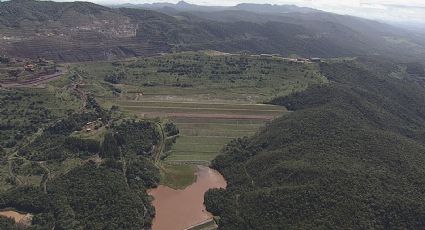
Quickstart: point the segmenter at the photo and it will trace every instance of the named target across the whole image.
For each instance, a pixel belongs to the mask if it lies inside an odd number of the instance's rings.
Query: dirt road
[[[52,74],[42,75],[30,80],[19,82],[9,82],[11,81],[5,82],[0,82],[1,87],[27,87],[36,86],[43,83],[56,79],[60,77],[66,72],[67,68],[65,67],[58,67],[56,72]]]

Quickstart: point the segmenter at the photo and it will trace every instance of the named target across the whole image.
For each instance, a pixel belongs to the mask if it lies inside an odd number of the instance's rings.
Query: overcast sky
[[[260,0],[184,0],[187,2],[202,5],[221,5],[229,6],[244,2],[245,3],[259,3],[282,4],[294,4],[300,6],[305,6],[342,14],[349,14],[368,18],[395,21],[408,21],[425,24],[425,0],[268,0],[264,1]],[[134,4],[160,2],[168,2],[175,3],[180,0],[88,0],[100,4],[111,4],[134,3]]]

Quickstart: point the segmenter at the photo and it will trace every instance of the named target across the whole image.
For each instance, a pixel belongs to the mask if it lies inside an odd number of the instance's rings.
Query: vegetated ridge
[[[228,181],[228,190],[211,190],[205,195],[207,209],[220,217],[219,225],[221,229],[337,229],[345,228],[364,229],[421,229],[425,222],[424,215],[425,155],[425,113],[423,79],[401,72],[404,66],[390,61],[373,58],[360,58],[356,61],[321,64],[322,73],[332,82],[328,85],[316,86],[288,97],[276,98],[272,103],[285,106],[294,112],[275,120],[253,137],[235,140],[224,148],[223,153],[213,161],[213,167],[219,170]]]

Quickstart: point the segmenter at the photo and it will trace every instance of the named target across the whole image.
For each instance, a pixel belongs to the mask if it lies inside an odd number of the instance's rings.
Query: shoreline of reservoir
[[[182,230],[193,226],[203,222],[209,220],[213,217],[212,214],[207,211],[204,205],[204,195],[207,190],[214,188],[226,188],[227,183],[223,176],[217,171],[205,166],[198,165],[195,174],[197,178],[195,182],[183,189],[175,189],[162,185],[161,185],[154,189],[150,189],[147,193],[155,198],[152,203],[156,210],[156,214],[152,224],[152,230]]]

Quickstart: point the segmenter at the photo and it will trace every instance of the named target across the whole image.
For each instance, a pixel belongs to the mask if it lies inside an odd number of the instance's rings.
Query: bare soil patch
[[[20,225],[27,226],[31,225],[32,217],[33,217],[32,214],[26,213],[28,214],[25,214],[10,210],[6,210],[4,211],[0,211],[0,216],[1,216],[13,219],[16,223]]]

